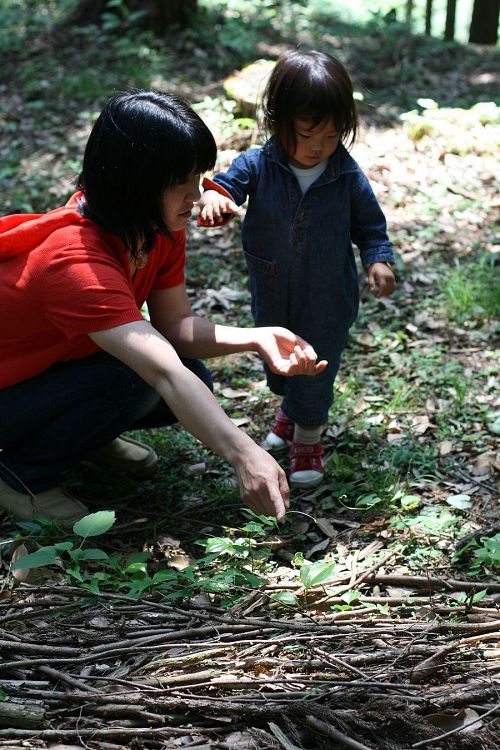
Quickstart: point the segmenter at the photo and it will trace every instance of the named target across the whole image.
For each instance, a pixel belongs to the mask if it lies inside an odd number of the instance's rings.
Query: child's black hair
[[[263,97],[263,122],[265,130],[276,138],[283,148],[290,153],[296,149],[296,140],[294,118],[311,120],[312,128],[332,118],[342,141],[351,146],[355,139],[358,126],[358,117],[354,99],[352,82],[346,69],[340,61],[327,53],[316,51],[305,52],[295,50],[285,52],[279,57],[266,85]]]
[[[207,126],[185,101],[175,96],[154,91],[139,91],[119,93],[111,98],[94,125],[85,150],[82,170],[78,178],[77,185],[84,195],[80,209],[83,215],[93,220],[105,229],[120,236],[133,256],[137,256],[139,249],[146,253],[151,251],[157,231],[169,235],[162,213],[163,193],[167,187],[184,182],[194,173],[202,173],[213,169],[216,159],[216,144]]]

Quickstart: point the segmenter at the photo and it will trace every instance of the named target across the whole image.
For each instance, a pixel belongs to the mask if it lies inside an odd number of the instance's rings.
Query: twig
[[[387,554],[367,569],[362,572],[354,581],[351,575],[348,585],[341,587],[335,591],[335,596],[339,596],[339,595],[355,588],[372,576],[373,573],[398,554],[396,550],[392,550]],[[329,594],[317,602],[318,605],[327,601],[331,598]]]
[[[268,726],[275,737],[285,750],[303,750],[291,742],[282,731],[276,724],[272,722],[268,722]]]
[[[333,727],[332,725],[322,720],[316,719],[315,717],[308,715],[305,720],[307,724],[318,732],[334,739],[345,747],[351,748],[353,750],[372,750],[369,747],[349,737]]]
[[[409,588],[423,588],[432,591],[443,589],[450,591],[488,590],[495,592],[500,592],[500,583],[489,581],[465,581],[453,579],[443,579],[436,577],[429,576],[386,574],[378,574],[369,577],[365,582],[372,583],[377,583],[387,586],[393,586]]]

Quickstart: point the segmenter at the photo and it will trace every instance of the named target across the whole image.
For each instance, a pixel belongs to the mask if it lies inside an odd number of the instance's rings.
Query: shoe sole
[[[324,481],[324,477],[323,475],[318,478],[314,480],[307,480],[303,481],[299,480],[293,480],[290,476],[289,482],[292,487],[303,488],[312,488],[320,485]]]
[[[271,454],[278,454],[285,453],[288,449],[289,451],[291,443],[290,444],[286,444],[283,446],[279,447],[271,446],[273,447],[268,447],[263,443],[259,446]]]

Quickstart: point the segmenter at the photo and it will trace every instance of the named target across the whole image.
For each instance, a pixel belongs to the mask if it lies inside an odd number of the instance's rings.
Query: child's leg
[[[264,440],[260,445],[266,450],[272,452],[280,452],[286,450],[292,442],[294,435],[295,424],[286,415],[280,407],[275,416],[275,421],[271,429]]]
[[[295,417],[295,429],[290,454],[290,470],[289,479],[292,486],[307,488],[316,486],[322,482],[324,477],[323,450],[321,443],[321,434],[327,421],[329,409],[333,401],[333,381],[338,367],[329,366],[325,372],[314,378],[300,377],[290,378],[286,385],[286,394],[284,400],[284,407],[289,415]]]
[[[322,481],[324,477],[323,450],[320,440],[323,427],[303,427],[297,424],[295,428],[293,441],[290,452],[290,473],[289,478],[292,486],[305,487],[313,487],[319,485]]]

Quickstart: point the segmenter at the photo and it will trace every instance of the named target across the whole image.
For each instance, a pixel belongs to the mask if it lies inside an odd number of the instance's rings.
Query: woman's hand
[[[375,262],[367,268],[368,278],[368,284],[370,291],[374,293],[376,298],[379,299],[385,296],[390,296],[393,292],[395,288],[395,277],[391,268],[383,262]]]
[[[253,329],[256,336],[256,347],[259,354],[274,373],[287,376],[302,375],[315,376],[324,370],[328,364],[326,360],[317,361],[317,355],[313,347],[304,340],[287,329],[279,327],[264,327]]]
[[[239,486],[241,498],[246,505],[257,514],[276,517],[279,521],[283,520],[289,505],[289,489],[285,473],[272,456],[254,443],[243,453],[239,456],[237,462],[233,463]]]
[[[224,219],[224,214],[239,214],[239,207],[231,199],[214,190],[206,190],[202,195],[198,203],[200,208],[199,221],[203,226],[214,226],[223,223]]]

